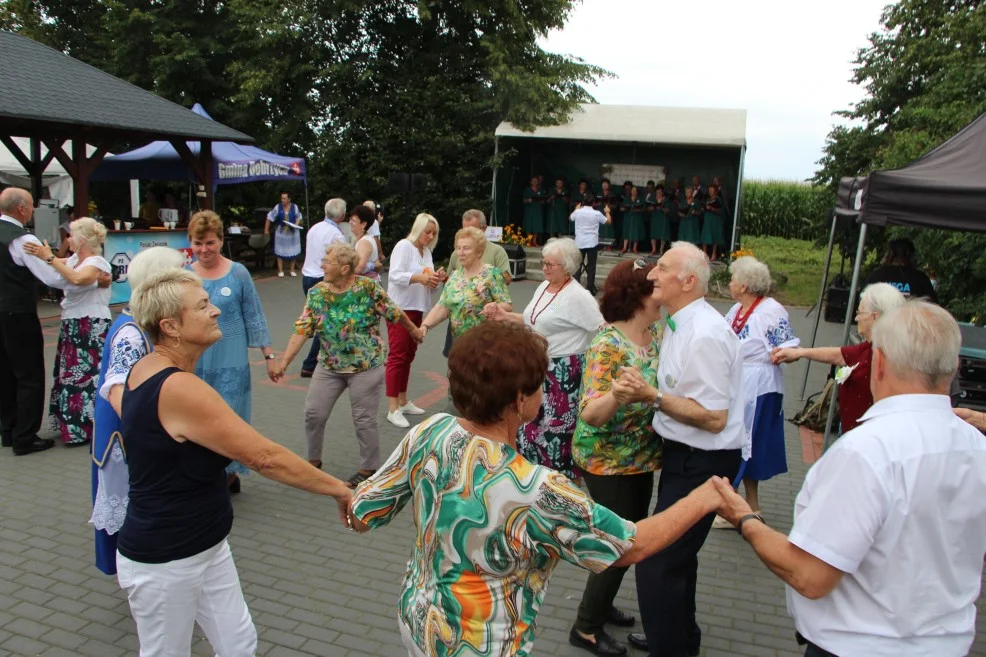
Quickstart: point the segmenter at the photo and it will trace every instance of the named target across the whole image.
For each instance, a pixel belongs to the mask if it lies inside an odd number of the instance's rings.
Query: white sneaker
[[[415,415],[422,415],[426,413],[426,410],[422,409],[411,402],[409,402],[401,407],[400,410],[402,414]]]
[[[714,521],[712,525],[712,529],[734,529],[734,526],[727,520],[721,516],[717,516]]]
[[[284,272],[278,272],[277,276],[280,277],[284,277]]]
[[[400,409],[393,412],[389,412],[386,419],[392,424],[398,427],[403,428],[407,428],[411,425],[409,423],[403,415]]]
[[[290,271],[290,276],[293,277],[297,277],[297,273],[294,271]]]

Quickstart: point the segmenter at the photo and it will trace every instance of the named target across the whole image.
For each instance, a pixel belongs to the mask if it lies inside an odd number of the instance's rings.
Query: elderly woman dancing
[[[549,364],[543,387],[543,402],[535,419],[522,427],[517,439],[521,454],[529,461],[555,469],[573,480],[581,477],[581,472],[572,460],[572,437],[576,427],[585,354],[590,342],[604,322],[598,303],[573,277],[581,265],[581,252],[571,238],[549,239],[542,252],[545,280],[534,293],[533,298],[522,314],[504,312],[496,302],[487,306],[490,319],[510,321],[527,326],[547,339]]]
[[[353,488],[376,471],[380,464],[378,411],[383,391],[385,349],[380,329],[380,319],[403,326],[412,339],[420,341],[424,334],[375,281],[356,274],[359,257],[354,247],[337,243],[329,246],[323,259],[324,280],[309,290],[302,315],[295,323],[294,332],[284,352],[276,377],[282,374],[309,337],[314,337],[322,342],[318,367],[312,377],[305,404],[305,423],[309,463],[321,469],[325,426],[335,403],[345,390],[349,390],[352,415],[360,448],[360,468],[347,482]]]
[[[116,574],[117,535],[126,517],[129,489],[129,475],[119,413],[124,384],[134,364],[150,352],[152,343],[135,321],[127,306],[110,326],[105,343],[97,386],[98,394],[94,406],[94,435],[92,445],[92,483],[93,507],[90,523],[95,527],[95,556],[97,568],[108,575]],[[137,254],[127,268],[127,277],[132,289],[136,289],[151,275],[161,271],[184,267],[185,256],[177,250],[165,247],[152,247]]]
[[[606,279],[600,304],[603,318],[610,323],[596,335],[588,349],[583,377],[580,416],[573,441],[574,460],[583,470],[587,488],[595,501],[628,520],[638,521],[648,516],[654,481],[653,473],[662,467],[662,444],[651,424],[653,410],[648,403],[630,401],[618,383],[624,368],[634,368],[649,383],[656,386],[662,323],[660,304],[652,297],[653,285],[646,277],[655,265],[640,260],[618,264]],[[570,637],[571,643],[600,655],[618,655],[626,652],[626,648],[603,630],[606,622],[627,628],[635,624],[635,617],[613,605],[627,568],[610,569],[589,575]]]
[[[745,465],[740,468],[747,502],[754,511],[760,512],[758,492],[759,482],[787,472],[787,466],[784,440],[783,373],[780,366],[772,363],[770,354],[774,349],[799,347],[800,341],[795,335],[786,311],[782,305],[769,296],[771,277],[768,267],[751,256],[737,258],[730,266],[731,278],[729,289],[731,296],[737,302],[726,315],[726,319],[740,340],[746,401],[744,412],[746,428],[753,439]],[[721,517],[712,524],[716,528],[733,527]]]
[[[529,463],[517,450],[516,440],[521,425],[534,419],[541,406],[543,379],[548,366],[545,339],[520,325],[504,322],[486,322],[464,334],[454,342],[449,358],[450,391],[462,418],[440,413],[411,429],[378,473],[358,487],[352,503],[353,526],[358,531],[387,525],[410,500],[415,516],[416,538],[399,602],[399,622],[404,644],[412,657],[487,654],[503,657],[531,655],[536,618],[549,578],[560,559],[598,573],[612,565],[625,567],[669,545],[721,502],[713,494],[712,480],[666,511],[633,524],[594,502],[567,478],[553,469]]]
[[[227,539],[234,518],[224,468],[234,458],[266,477],[303,490],[335,498],[344,519],[351,494],[343,482],[310,466],[288,449],[262,436],[232,410],[217,392],[193,373],[198,358],[222,336],[218,321],[220,311],[211,304],[198,276],[188,270],[167,270],[151,275],[133,292],[131,306],[135,318],[152,342],[154,351],[136,362],[122,390],[122,435],[141,437],[127,444],[130,486],[126,519],[119,533],[117,562],[119,583],[126,592],[136,624],[142,657],[189,655],[194,623],[199,624],[217,654],[227,657],[253,657],[257,646],[257,634],[245,602]]]
[[[96,285],[101,274],[110,274],[111,266],[101,254],[107,231],[103,225],[88,216],[71,222],[69,240],[74,254],[65,260],[54,257],[49,245],[29,242],[24,246],[25,252],[43,259],[58,272],[65,285],[53,284],[64,289],[61,329],[58,342],[49,407],[51,428],[58,431],[64,444],[73,447],[91,443],[96,385],[105,338],[113,318],[109,308],[110,288]]]
[[[881,315],[905,303],[904,295],[895,287],[886,283],[875,283],[864,288],[856,315],[857,329],[864,341],[853,346],[804,348],[798,347],[778,347],[772,350],[771,359],[774,364],[790,363],[803,358],[850,369],[848,375],[839,386],[839,407],[841,432],[845,433],[857,426],[861,417],[874,404],[870,386],[870,374],[872,355],[871,333],[874,324]]]

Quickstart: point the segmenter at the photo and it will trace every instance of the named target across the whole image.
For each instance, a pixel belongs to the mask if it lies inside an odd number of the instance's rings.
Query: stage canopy
[[[254,146],[237,144],[232,142],[214,142],[212,146],[213,164],[213,181],[216,186],[270,180],[306,180],[305,160],[271,153]],[[157,141],[131,151],[112,156],[106,156],[90,178],[97,181],[127,180],[131,179],[183,181],[195,178],[194,174],[171,143],[167,141]],[[201,142],[189,141],[185,143],[193,155],[198,156]],[[193,112],[207,119],[212,120],[202,106],[197,103],[192,108]]]
[[[941,145],[907,166],[896,170],[874,171],[866,178],[843,178],[840,182],[837,211],[843,214],[858,214],[859,223],[882,226],[892,225],[980,232],[986,232],[986,114],[979,117]]]

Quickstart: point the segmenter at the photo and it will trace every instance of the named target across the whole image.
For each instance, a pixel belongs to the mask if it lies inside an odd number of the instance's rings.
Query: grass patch
[[[742,244],[744,249],[752,250],[754,256],[769,267],[778,287],[774,296],[782,305],[808,307],[816,303],[823,272],[825,259],[825,247],[816,247],[812,241],[772,237],[743,236]]]

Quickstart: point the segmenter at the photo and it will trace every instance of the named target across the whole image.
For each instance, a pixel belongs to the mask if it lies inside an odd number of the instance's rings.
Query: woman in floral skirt
[[[49,246],[28,243],[25,252],[43,259],[58,272],[63,280],[62,321],[57,350],[49,408],[51,428],[58,431],[64,444],[74,446],[90,444],[92,437],[94,404],[104,342],[112,317],[109,307],[110,289],[96,284],[101,274],[109,275],[112,266],[101,255],[107,231],[103,225],[91,218],[84,217],[71,222],[69,242],[74,254],[65,260],[54,257]]]

